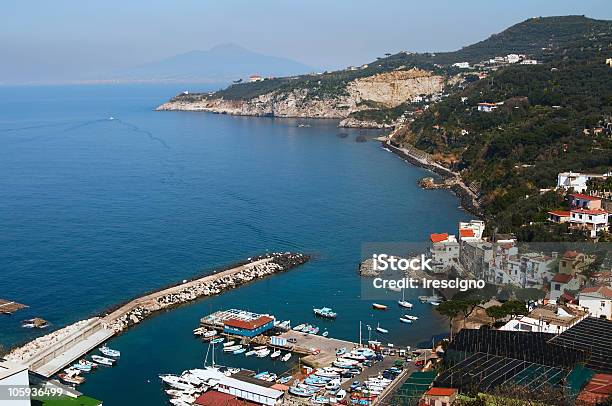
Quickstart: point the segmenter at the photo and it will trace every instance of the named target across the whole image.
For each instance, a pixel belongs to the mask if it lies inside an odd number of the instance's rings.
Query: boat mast
[[[361,348],[362,344],[362,323],[360,320],[359,325],[359,345]]]

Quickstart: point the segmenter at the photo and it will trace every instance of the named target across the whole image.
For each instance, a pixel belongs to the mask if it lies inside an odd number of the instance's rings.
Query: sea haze
[[[360,282],[356,271],[363,242],[425,241],[430,232],[453,232],[458,221],[471,217],[458,208],[457,198],[445,191],[423,191],[415,183],[428,173],[383,150],[376,142],[356,143],[355,136],[375,132],[337,129],[337,121],[237,117],[187,112],[153,112],[154,108],[184,87],[134,86],[0,87],[0,296],[31,306],[11,316],[0,316],[0,343],[6,347],[30,338],[35,332],[19,328],[20,320],[36,316],[49,320],[53,329],[103,311],[110,306],[145,292],[266,251],[293,250],[313,254],[313,260],[305,266],[149,319],[109,343],[123,352],[119,366],[91,374],[82,390],[110,405],[131,404],[125,395],[142,404],[160,404],[164,399],[156,374],[200,366],[207,348],[190,334],[200,318],[212,310],[233,307],[274,314],[297,323],[314,322],[334,336],[357,341],[359,321],[375,326],[378,322],[390,332],[380,339],[402,345],[412,345],[446,329],[447,323],[426,305],[416,304],[413,313],[422,317],[414,326],[400,324],[401,309],[395,304],[398,294],[389,292],[389,311],[373,313],[370,301],[360,300]],[[227,355],[225,363],[259,369],[278,370],[288,366]],[[312,307],[329,306],[339,313],[336,321],[315,320]],[[306,128],[297,128],[299,123],[311,124]]]

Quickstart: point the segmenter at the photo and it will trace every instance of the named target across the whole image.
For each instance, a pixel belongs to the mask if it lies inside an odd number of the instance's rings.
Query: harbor
[[[243,264],[235,267],[181,283],[135,299],[107,314],[78,322],[36,339],[11,351],[6,358],[26,366],[34,373],[47,378],[52,376],[72,362],[80,358],[115,335],[138,323],[156,312],[193,301],[199,298],[218,294],[222,292],[242,285],[251,281],[293,268],[306,262],[310,257],[297,253],[273,253],[249,259]]]

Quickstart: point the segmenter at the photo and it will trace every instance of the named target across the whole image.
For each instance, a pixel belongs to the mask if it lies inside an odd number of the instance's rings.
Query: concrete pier
[[[345,348],[348,352],[359,344],[329,337],[323,337],[319,335],[306,334],[298,331],[290,330],[280,335],[284,338],[295,340],[292,351],[304,354],[311,354],[301,358],[301,362],[309,366],[316,368],[330,366],[337,358],[336,353],[336,349]],[[321,351],[317,354],[312,354],[312,348]]]

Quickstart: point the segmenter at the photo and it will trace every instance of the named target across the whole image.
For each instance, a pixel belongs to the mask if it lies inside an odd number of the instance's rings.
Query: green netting
[[[591,378],[594,374],[594,372],[588,368],[587,368],[582,365],[577,365],[568,375],[566,380],[568,389],[572,397],[577,396],[580,391],[584,386]]]

